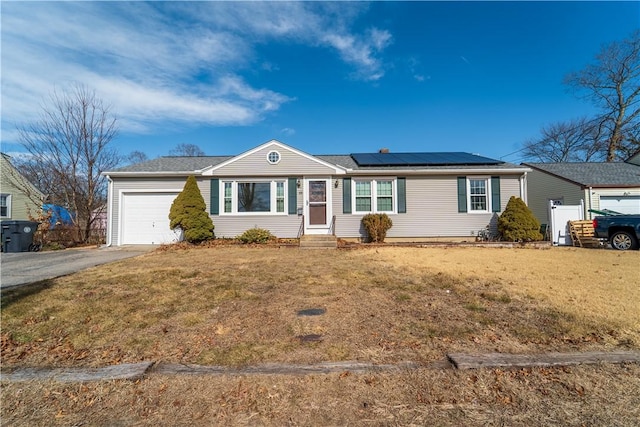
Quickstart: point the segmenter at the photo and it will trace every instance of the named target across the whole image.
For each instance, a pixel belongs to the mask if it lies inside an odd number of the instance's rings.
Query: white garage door
[[[122,217],[121,221],[122,229],[122,244],[154,244],[171,243],[179,240],[179,234],[169,229],[170,222],[168,216],[171,205],[173,201],[176,197],[178,193],[124,193],[122,200]]]
[[[606,209],[618,212],[625,214],[640,214],[640,196],[600,196],[600,209]]]

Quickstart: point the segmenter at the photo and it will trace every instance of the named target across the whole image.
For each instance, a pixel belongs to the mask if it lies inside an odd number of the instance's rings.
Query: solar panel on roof
[[[422,153],[355,153],[350,155],[359,166],[446,166],[479,165],[495,165],[505,163],[501,161],[465,152],[445,152],[431,153],[426,152]]]

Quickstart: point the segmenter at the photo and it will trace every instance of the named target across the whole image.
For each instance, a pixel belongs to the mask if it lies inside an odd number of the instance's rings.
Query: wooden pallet
[[[569,221],[569,226],[571,238],[574,246],[583,247],[603,247],[604,243],[602,239],[596,238],[592,220],[578,220],[576,221]]]

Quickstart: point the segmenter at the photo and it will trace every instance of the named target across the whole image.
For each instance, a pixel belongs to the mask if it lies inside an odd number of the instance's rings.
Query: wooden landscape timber
[[[492,368],[502,367],[509,368],[548,367],[584,364],[611,363],[636,363],[640,362],[640,352],[634,351],[619,351],[617,352],[600,352],[566,353],[524,354],[504,354],[500,353],[478,354],[448,354],[447,356],[456,369],[469,369]]]
[[[640,351],[618,351],[610,352],[559,353],[533,354],[504,354],[500,353],[474,354],[451,353],[447,355],[447,360],[433,362],[427,365],[410,362],[391,364],[377,364],[353,361],[335,362],[327,362],[315,364],[290,364],[272,363],[236,368],[220,366],[207,366],[191,364],[179,364],[146,362],[118,365],[101,368],[19,368],[10,373],[3,373],[1,380],[15,382],[38,380],[50,380],[60,382],[77,382],[123,380],[137,380],[151,374],[158,375],[297,375],[338,373],[342,372],[361,373],[421,369],[455,369],[512,368],[553,367],[586,364],[611,363],[640,363]]]

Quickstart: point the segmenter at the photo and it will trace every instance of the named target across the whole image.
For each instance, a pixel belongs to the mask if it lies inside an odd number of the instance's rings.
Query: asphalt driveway
[[[1,253],[0,258],[0,288],[3,290],[62,276],[95,266],[141,255],[154,249],[156,246],[130,246],[128,247],[70,249],[59,251],[12,253]]]

